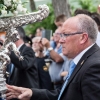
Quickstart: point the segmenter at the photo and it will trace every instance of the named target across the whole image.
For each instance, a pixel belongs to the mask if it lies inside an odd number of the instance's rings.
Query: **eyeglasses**
[[[54,35],[60,35],[62,33],[54,33]]]
[[[83,34],[85,32],[75,32],[77,33],[73,33],[67,34],[68,33],[64,34],[60,34],[60,37],[63,38],[73,35],[79,34]]]

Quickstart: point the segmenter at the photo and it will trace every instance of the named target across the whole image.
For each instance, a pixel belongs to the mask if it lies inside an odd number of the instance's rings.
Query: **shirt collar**
[[[23,44],[19,45],[17,49],[19,50],[24,43],[21,43]]]
[[[91,45],[85,49],[80,53],[73,59],[74,63],[77,65],[77,64],[86,51],[87,51],[95,44],[93,44]]]

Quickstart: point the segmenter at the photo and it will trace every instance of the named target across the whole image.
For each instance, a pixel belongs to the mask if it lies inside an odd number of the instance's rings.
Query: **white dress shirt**
[[[73,60],[76,65],[77,65],[79,61],[86,51],[87,51],[95,44],[93,44],[87,48],[77,55]]]

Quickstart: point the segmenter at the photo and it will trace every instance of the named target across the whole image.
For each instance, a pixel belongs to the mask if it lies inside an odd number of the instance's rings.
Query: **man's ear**
[[[80,44],[81,44],[85,43],[88,39],[88,34],[87,33],[83,33],[80,38]]]

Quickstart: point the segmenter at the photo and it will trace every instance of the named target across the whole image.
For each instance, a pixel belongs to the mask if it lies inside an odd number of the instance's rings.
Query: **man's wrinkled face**
[[[58,28],[57,28],[53,36],[55,42],[58,43],[60,39],[61,27],[60,27]]]
[[[57,42],[59,42],[60,38],[60,33],[54,33],[53,38],[54,36],[54,41]]]
[[[60,39],[60,43],[62,44],[62,50],[63,54],[67,56],[68,58],[72,58],[75,57],[78,51],[79,47],[77,46],[79,46],[79,42],[80,34],[68,35],[65,34],[71,34],[79,32],[78,31],[77,24],[76,26],[77,23],[74,18],[71,18],[69,19],[63,24],[61,33],[62,35]]]

